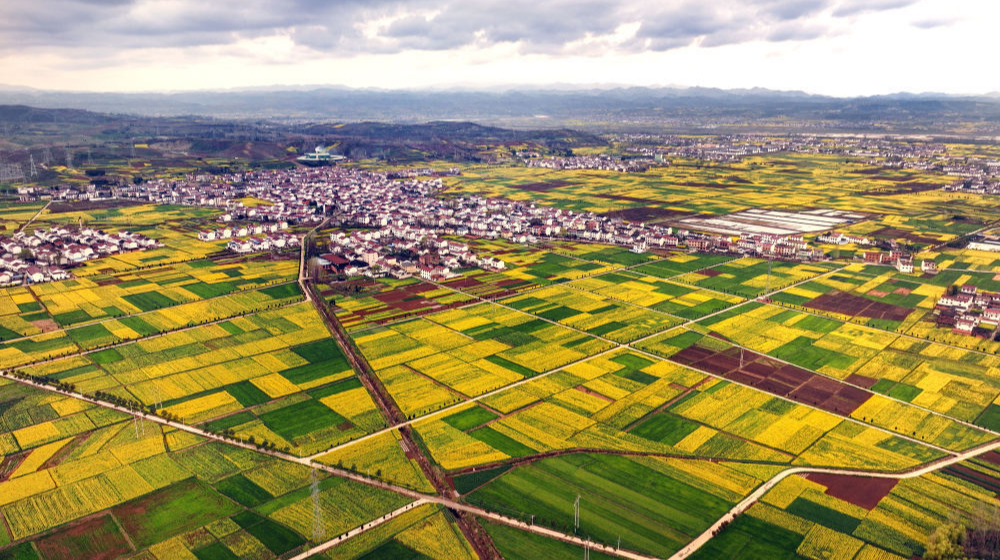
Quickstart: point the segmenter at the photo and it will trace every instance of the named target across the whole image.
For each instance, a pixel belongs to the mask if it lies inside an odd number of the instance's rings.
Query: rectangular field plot
[[[79,390],[111,392],[147,404],[155,404],[191,423],[205,423],[212,430],[233,429],[239,435],[291,447],[295,453],[308,454],[382,427],[384,422],[368,394],[353,377],[353,371],[317,314],[308,304],[300,304],[149,339],[50,364],[43,370],[29,369],[29,373],[49,375],[75,384]]]
[[[147,549],[171,558],[198,557],[205,550],[229,559],[253,549],[254,557],[274,558],[300,548],[312,533],[314,505],[311,468],[146,422],[140,427],[122,414],[20,385],[4,385],[4,394],[13,398],[0,411],[0,426],[18,426],[14,431],[0,431],[3,471],[0,481],[0,512],[13,540],[31,539],[46,557],[113,558],[112,552],[145,554]],[[325,530],[333,536],[404,505],[408,499],[384,491],[319,474],[318,495]],[[0,557],[11,552],[7,537],[0,542]]]
[[[503,300],[502,304],[584,332],[622,343],[626,343],[680,324],[681,320],[664,313],[620,303],[601,295],[563,286],[554,286],[534,291],[528,294]]]
[[[727,338],[748,348],[839,379],[957,418],[971,422],[1000,395],[1000,358],[902,337],[895,334],[772,306],[751,308],[739,315],[728,317],[724,314],[709,320],[705,326]]]
[[[978,511],[994,501],[995,489],[986,482],[997,473],[986,467],[989,463],[973,460],[949,467],[942,473],[897,481],[845,476],[816,475],[787,477],[692,557],[701,560],[724,558],[743,560],[846,557],[852,553],[856,559],[902,560],[925,554],[929,536],[939,524],[942,516],[949,516],[961,523],[973,523]]]
[[[377,325],[414,316],[422,315],[456,306],[473,300],[472,296],[413,279],[401,280],[377,280],[360,295],[355,297],[335,296],[337,317],[346,330],[351,331],[368,326]]]
[[[415,426],[436,462],[456,476],[501,466],[510,459],[557,451],[592,449],[695,456],[723,459],[869,468],[904,468],[941,456],[938,452],[828,413],[783,400],[762,391],[717,380],[677,364],[659,361],[628,351],[619,351],[571,365],[567,369],[482,399],[481,405],[502,415],[477,426],[457,424],[454,413],[418,422]],[[976,433],[945,426],[939,428],[942,442]]]
[[[96,319],[141,313],[249,289],[263,287],[274,283],[295,280],[299,264],[294,260],[272,261],[223,261],[215,262],[205,260],[127,273],[108,275],[99,275],[31,286],[33,291],[58,325],[67,326]]]
[[[26,336],[31,336],[57,328],[44,306],[37,300],[28,287],[10,287],[0,289],[0,341],[10,340]]]
[[[696,272],[686,274],[676,277],[676,281],[694,285],[729,294],[733,294],[745,297],[755,297],[790,286],[807,279],[827,273],[837,268],[837,264],[817,263],[811,264],[780,261],[768,261],[751,258],[743,258]]]
[[[655,353],[667,356],[673,361],[703,371],[718,375],[765,392],[784,397],[841,416],[845,416],[945,448],[958,451],[973,447],[990,440],[989,434],[962,424],[954,420],[905,403],[890,400],[865,389],[866,385],[858,385],[860,378],[852,375],[844,382],[818,375],[797,366],[770,359],[761,354],[732,347],[723,341],[693,332],[678,329],[644,343],[643,347]]]
[[[574,502],[578,494],[582,496],[579,534],[598,542],[614,544],[619,536],[629,549],[666,558],[704,530],[759,481],[721,465],[708,464],[694,465],[655,459],[639,459],[602,455],[568,455],[563,457],[543,460],[511,470],[472,493],[469,498],[472,502],[511,515],[534,514],[536,523],[545,524],[551,521],[565,523],[572,522]],[[716,487],[698,476],[702,470],[707,479],[729,477],[741,487],[738,492]]]
[[[363,539],[350,539],[339,544],[327,553],[325,557],[340,560],[387,560],[391,559],[438,560],[476,560],[478,557],[455,523],[452,514],[439,505],[427,504],[406,512],[387,522],[366,532]]]
[[[677,276],[717,265],[733,260],[733,256],[726,255],[696,254],[688,253],[677,253],[635,268],[636,272],[664,278]]]
[[[627,271],[604,274],[572,282],[570,286],[610,298],[668,313],[686,319],[696,319],[727,308],[743,301],[742,297],[693,288],[691,286],[667,281]]]
[[[461,309],[450,310],[385,328],[363,333],[354,340],[406,414],[432,410],[457,401],[460,395],[476,396],[520,380],[587,357],[610,347],[610,343],[496,305],[483,304]]]

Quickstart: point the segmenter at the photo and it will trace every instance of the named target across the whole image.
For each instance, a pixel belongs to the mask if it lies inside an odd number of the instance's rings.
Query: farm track
[[[430,503],[439,504],[456,512],[488,519],[523,530],[583,547],[589,547],[617,557],[633,559],[653,559],[651,556],[603,545],[595,545],[575,536],[536,526],[443,496],[431,496],[363,476],[359,474],[316,462],[312,459],[343,446],[427,419],[453,409],[564,369],[572,364],[567,365],[501,388],[424,416],[401,423],[310,457],[298,457],[280,452],[263,450],[249,444],[225,438],[216,434],[178,422],[169,421],[157,416],[131,410],[91,398],[79,393],[67,393],[50,386],[12,377],[8,372],[2,372],[2,376],[13,381],[40,389],[69,396],[101,407],[113,409],[132,416],[140,420],[153,422],[197,435],[204,438],[247,449],[324,471],[329,474],[406,496],[416,500],[400,510],[387,514],[385,521],[419,505]],[[747,509],[769,490],[786,477],[795,474],[818,473],[897,479],[913,478],[948,467],[957,463],[1000,448],[1000,441],[991,441],[972,449],[897,473],[873,472],[861,470],[797,467],[786,469],[763,484],[734,507],[707,530],[670,559],[679,559],[688,557],[706,543],[717,529]],[[372,521],[320,545],[325,551],[350,538],[377,526],[380,522]],[[580,360],[576,363],[625,348],[658,359],[664,359],[657,356],[629,346],[661,334],[655,333],[627,344],[612,342],[614,346],[607,350]],[[347,342],[346,349],[353,349],[350,339],[342,329],[330,329],[337,335],[338,343]],[[72,354],[38,363],[46,363],[102,350],[102,348]],[[312,302],[319,307],[326,307],[315,301],[315,293],[310,285],[302,294],[307,298],[313,296]],[[711,314],[698,320],[724,313],[754,301],[749,300],[729,308]],[[179,329],[181,331],[228,320],[221,320]],[[318,547],[307,554],[304,558],[320,552]],[[136,341],[132,340],[110,345],[114,347]],[[814,277],[792,285],[798,285],[818,278]],[[306,284],[308,279],[300,277],[300,285]],[[787,286],[763,297],[793,287]],[[368,389],[377,398],[379,392]],[[349,357],[355,354],[353,350],[346,352]],[[325,311],[322,315],[326,319],[330,311]],[[147,338],[162,336],[168,333],[161,333]],[[474,295],[479,301],[490,301]],[[820,276],[836,273],[837,269]],[[368,371],[377,380],[369,366]],[[304,266],[300,266],[300,273],[304,272]],[[692,320],[684,325],[692,324],[697,321]],[[359,367],[359,373],[365,370]]]
[[[513,459],[494,462],[449,472],[451,476],[463,475],[506,466],[518,466],[531,463],[550,458],[574,454],[613,455],[631,457],[651,457],[697,461],[715,463],[727,463],[784,466],[788,465],[788,463],[758,460],[722,459],[688,455],[652,452],[614,450],[597,448],[572,448],[550,451]]]
[[[408,497],[423,503],[436,503],[448,508],[583,547],[589,547],[609,555],[632,560],[656,560],[656,557],[626,550],[618,550],[611,546],[591,543],[578,537],[531,524],[478,507],[469,505],[446,497],[429,495],[373,479],[360,474],[316,462],[307,457],[299,457],[276,451],[264,450],[239,440],[228,439],[196,427],[162,418],[158,416],[128,409],[78,393],[61,391],[51,386],[13,377],[7,372],[2,372],[0,377],[38,389],[67,396],[132,416],[141,421],[147,421],[190,433],[208,439],[317,469],[332,475]],[[706,543],[719,528],[747,509],[780,481],[793,474],[829,474],[894,479],[914,478],[931,473],[1000,448],[1000,441],[992,441],[957,455],[936,460],[923,465],[893,473],[881,473],[859,470],[804,467],[792,467],[781,472],[760,486],[740,502],[701,535],[669,559],[676,560],[688,557]],[[331,547],[347,539],[338,537],[322,544]]]
[[[40,209],[27,221],[17,229],[17,233],[22,232],[36,220],[37,220],[45,210],[47,210],[52,203],[52,200],[50,200]]]
[[[261,313],[272,310],[284,308],[302,303],[304,299],[281,304],[273,308],[250,311],[223,318],[213,320],[151,335],[117,342],[104,346],[74,352],[12,367],[11,369],[16,369],[50,364],[80,356],[84,356],[112,348],[116,348],[130,344],[157,338],[221,323],[240,317]]]
[[[159,312],[165,309],[196,303],[207,302],[262,289],[286,285],[298,282],[292,278],[284,281],[236,291],[216,296],[181,303],[168,307],[112,317],[110,316],[94,320],[73,324],[65,327],[61,327],[39,334],[49,334],[55,332],[65,332],[73,329],[102,324],[126,318],[141,317]],[[40,335],[36,334],[34,335],[22,336],[5,340],[2,342],[6,344],[21,341],[32,338]],[[40,304],[44,305],[37,297],[34,292],[30,292],[36,301]]]
[[[139,421],[155,423],[199,436],[206,439],[245,449],[319,470],[334,476],[401,495],[423,503],[436,503],[454,511],[484,518],[531,532],[586,547],[589,542],[574,536],[537,526],[478,507],[469,505],[447,497],[425,494],[368,477],[364,475],[313,461],[306,457],[299,457],[281,452],[262,449],[240,440],[229,439],[214,433],[183,423],[165,419],[159,416],[129,409],[103,401],[78,393],[62,391],[51,386],[24,379],[15,378],[7,372],[0,372],[0,377],[41,390],[70,397],[98,406],[116,411],[133,417]],[[656,560],[655,557],[625,550],[616,551],[612,546],[600,549],[607,554],[633,560]],[[335,541],[342,542],[347,539],[335,538],[325,544]],[[602,548],[591,544],[594,549]],[[366,523],[366,530],[372,528]]]
[[[552,320],[536,316],[540,319],[554,325],[569,329],[584,335],[600,339],[614,345],[611,349],[586,358],[580,361],[592,359],[610,352],[625,349],[659,361],[665,358],[636,347],[635,345],[660,335],[660,331],[626,343],[621,343],[598,335],[594,335],[573,327],[561,324]],[[954,452],[915,438],[853,418],[847,415],[830,411],[780,395],[773,395],[784,400],[803,406],[837,415],[845,419],[883,432],[936,450],[948,454],[954,454]],[[758,300],[749,299],[743,302],[696,319],[691,320],[672,328],[687,327],[705,319],[729,312]],[[805,283],[816,279],[837,273],[844,268],[841,267],[816,276],[811,277],[759,296],[758,299],[765,299],[776,293]],[[677,362],[668,358],[667,360],[710,376],[757,390],[751,385],[727,378],[722,375],[691,365]],[[506,309],[522,313],[518,310],[499,301],[489,301]],[[960,421],[933,411],[926,411],[956,421]],[[496,390],[498,392],[511,388],[513,384]],[[867,393],[874,394],[870,390],[858,387]],[[810,372],[823,377],[830,377],[816,372]],[[537,379],[541,376],[535,376],[525,381]],[[548,373],[558,371],[563,368],[559,368]],[[432,282],[440,287],[444,285]],[[744,347],[734,344],[738,348]],[[837,383],[844,383],[837,379]]]
[[[303,278],[303,284],[312,294],[311,302],[323,318],[330,332],[334,334],[338,344],[351,363],[368,392],[373,396],[380,411],[390,426],[398,426],[406,417],[375,373],[365,358],[353,343],[334,313],[332,313],[322,297],[314,291],[314,285]],[[443,475],[431,462],[424,447],[420,445],[409,426],[403,426],[398,429],[407,448],[413,450],[421,470],[440,496],[452,496],[457,498],[457,494]],[[465,537],[470,543],[481,560],[503,560],[491,540],[476,520],[465,512],[453,509],[457,524]]]

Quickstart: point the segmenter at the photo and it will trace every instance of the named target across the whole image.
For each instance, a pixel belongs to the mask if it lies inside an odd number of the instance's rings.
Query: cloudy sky
[[[834,95],[882,94],[900,91],[966,93],[1000,92],[1000,74],[995,65],[1000,2],[995,0],[492,0],[6,0],[0,3],[0,84],[64,90],[117,91],[164,91],[298,85],[344,85],[353,87],[420,88],[458,85],[482,89],[513,84],[619,84],[794,89]]]

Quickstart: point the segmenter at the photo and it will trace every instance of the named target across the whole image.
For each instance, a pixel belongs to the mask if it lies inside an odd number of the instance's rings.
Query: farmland
[[[36,550],[40,558],[86,557],[109,558],[139,550],[154,557],[199,554],[206,549],[229,558],[252,550],[256,557],[274,558],[302,547],[311,533],[313,505],[309,469],[145,422],[141,429],[123,415],[89,405],[78,406],[71,397],[53,397],[45,392],[4,385],[5,407],[1,416],[6,470],[0,485],[0,509],[6,522],[3,542],[17,543],[12,550]],[[333,535],[403,504],[391,493],[380,493],[356,483],[323,477],[318,484],[318,495],[327,529]]]
[[[589,545],[594,558],[618,558],[618,549],[664,559],[698,542],[693,558],[896,560],[925,554],[930,533],[948,518],[972,527],[1000,491],[1000,343],[937,327],[934,306],[955,285],[1000,292],[996,255],[960,248],[960,239],[996,220],[990,200],[931,188],[947,178],[938,171],[880,167],[852,156],[787,151],[722,163],[678,158],[643,173],[542,169],[515,163],[469,165],[442,178],[443,217],[463,212],[472,196],[491,196],[585,214],[559,235],[542,233],[560,224],[561,214],[482,235],[443,220],[348,222],[342,204],[289,227],[305,248],[236,254],[223,241],[198,239],[239,206],[185,206],[134,201],[81,206],[14,204],[0,210],[3,232],[79,224],[142,233],[164,246],[94,259],[70,268],[70,279],[0,287],[0,533],[0,558],[198,559],[287,559],[323,543],[313,557],[335,559],[578,558]],[[686,233],[730,232],[785,227],[820,254],[763,259],[736,251],[694,250]],[[893,247],[936,262],[938,274],[902,273],[895,266],[865,262],[861,245],[819,245],[816,235],[831,229],[870,238],[882,253]],[[372,235],[382,226],[408,229],[390,253],[343,259],[358,274],[311,257],[335,251],[336,237]],[[678,243],[640,244],[618,220],[641,218],[670,229]],[[235,187],[247,209],[262,212],[282,207],[248,180]],[[440,274],[452,243],[490,261],[455,260]],[[698,538],[750,496],[751,502],[709,539]],[[146,172],[146,177],[187,177],[199,164]],[[411,273],[378,269],[387,257],[411,262]],[[364,160],[334,169],[388,170],[384,161]],[[604,237],[585,237],[591,222],[620,228]],[[432,161],[433,170],[450,170],[454,162]]]

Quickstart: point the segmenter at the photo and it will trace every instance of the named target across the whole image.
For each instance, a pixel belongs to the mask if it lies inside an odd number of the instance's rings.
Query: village
[[[990,338],[996,335],[1000,326],[1000,294],[980,291],[976,286],[967,284],[959,287],[954,285],[938,301],[934,311],[937,323],[939,327],[951,328],[955,334],[973,335],[985,338]]]
[[[448,280],[459,276],[455,269],[477,267],[489,270],[505,270],[506,264],[503,260],[493,257],[477,257],[466,244],[440,238],[435,231],[417,227],[402,226],[385,228],[373,231],[365,230],[348,235],[343,232],[335,232],[330,235],[329,252],[321,255],[317,260],[320,267],[329,272],[349,277],[364,275],[373,278],[390,276],[397,279],[403,279],[415,276],[425,280],[436,281]]]
[[[92,260],[120,253],[161,247],[161,243],[141,235],[124,231],[110,233],[90,228],[54,227],[50,229],[37,229],[29,233],[21,231],[0,242],[3,254],[0,258],[0,286],[35,283],[68,279],[72,274],[66,269]]]
[[[499,267],[502,263],[482,260],[466,251],[437,251],[437,258],[387,259],[393,249],[413,250],[405,244],[422,238],[440,243],[443,236],[501,239],[514,243],[537,243],[545,239],[564,239],[622,246],[636,253],[672,249],[798,261],[816,261],[828,258],[821,249],[810,246],[803,236],[793,231],[752,225],[724,234],[707,234],[665,225],[640,223],[591,212],[578,212],[525,202],[475,196],[445,199],[434,195],[446,188],[440,177],[424,170],[377,173],[342,166],[285,170],[273,170],[239,174],[190,176],[184,181],[159,180],[113,187],[107,196],[151,203],[214,207],[222,210],[218,227],[199,231],[197,239],[207,242],[226,240],[229,251],[242,254],[299,247],[300,239],[289,228],[315,226],[326,220],[333,227],[376,231],[344,237],[352,241],[336,244],[340,251],[331,251],[330,265],[343,274],[427,275],[442,279],[459,266]],[[788,221],[792,218],[826,228],[842,219],[839,215],[813,214],[789,217],[771,210],[753,218]],[[819,242],[871,244],[869,240],[835,233],[820,235]],[[249,196],[266,203],[248,206],[241,202]],[[373,252],[374,245],[387,247]]]

